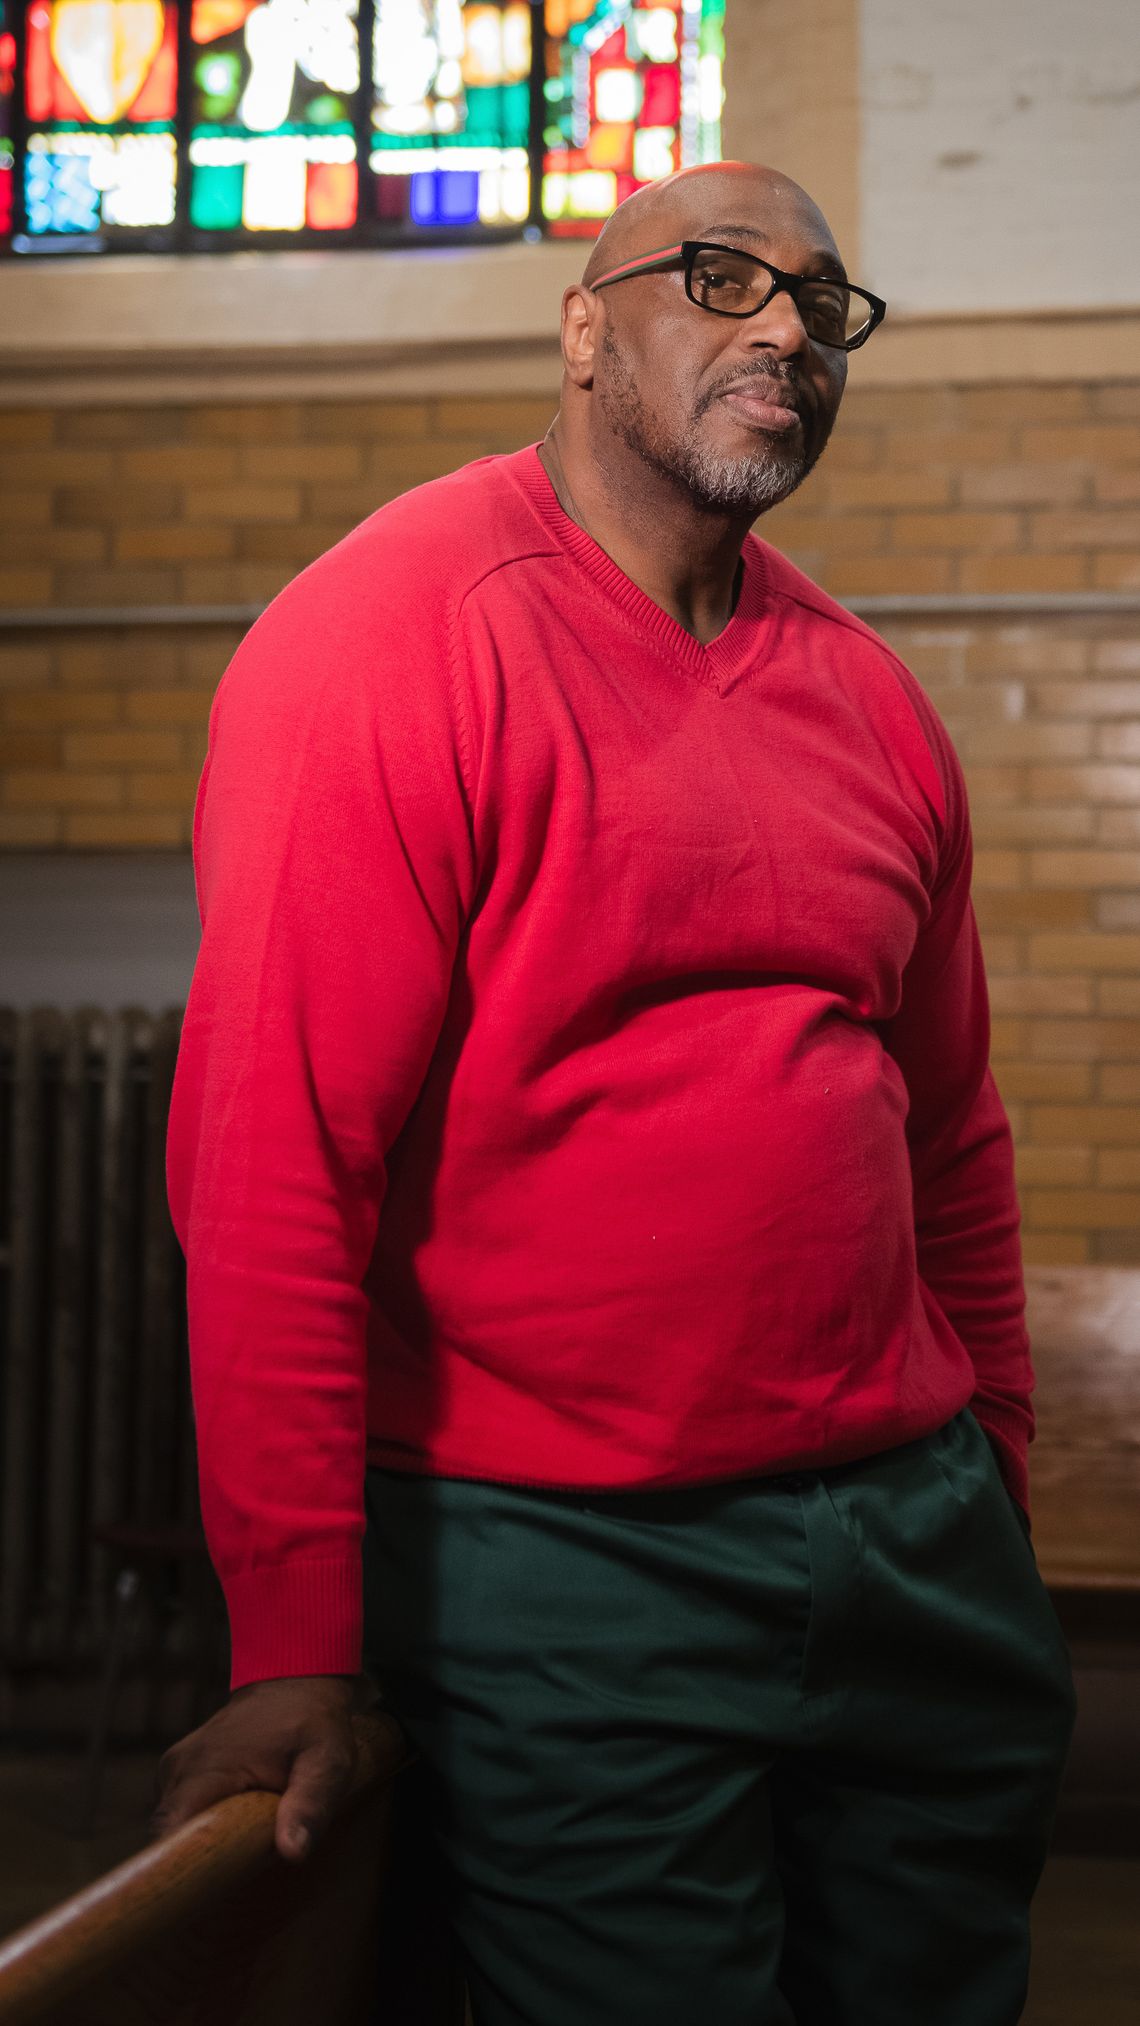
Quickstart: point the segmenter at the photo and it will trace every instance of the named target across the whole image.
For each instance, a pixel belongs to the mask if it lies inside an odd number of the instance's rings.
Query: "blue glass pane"
[[[472,224],[478,221],[479,176],[475,171],[437,171],[414,173],[410,179],[411,217],[416,224],[430,226]]]
[[[95,232],[100,224],[99,193],[91,182],[88,159],[75,156],[57,156],[41,151],[28,151],[25,164],[25,195],[28,229],[33,234],[57,232]]]

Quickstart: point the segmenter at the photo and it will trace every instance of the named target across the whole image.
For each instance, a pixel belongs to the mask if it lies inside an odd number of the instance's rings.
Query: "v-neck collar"
[[[723,695],[763,660],[772,613],[762,544],[749,533],[742,546],[743,575],[736,608],[721,633],[703,645],[620,569],[611,556],[564,510],[539,454],[538,442],[503,459],[545,526],[597,584],[666,655]]]

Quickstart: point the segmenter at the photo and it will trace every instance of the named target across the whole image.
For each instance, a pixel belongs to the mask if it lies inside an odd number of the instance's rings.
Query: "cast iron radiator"
[[[94,1538],[98,1527],[201,1531],[186,1338],[185,1271],[165,1195],[165,1133],[183,1010],[0,1008],[0,1669],[89,1673],[106,1646],[123,1549]],[[162,1641],[178,1651],[181,1571],[173,1560]]]

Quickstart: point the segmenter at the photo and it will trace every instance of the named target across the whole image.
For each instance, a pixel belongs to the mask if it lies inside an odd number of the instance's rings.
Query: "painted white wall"
[[[1140,305],[1140,8],[1135,0],[861,0],[862,192],[861,278],[901,312],[1103,308]]]

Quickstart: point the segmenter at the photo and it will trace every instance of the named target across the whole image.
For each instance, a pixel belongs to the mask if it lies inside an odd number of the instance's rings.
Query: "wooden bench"
[[[1039,1568],[1068,1636],[1136,1639],[1140,1634],[1140,1268],[1080,1267],[1027,1268],[1027,1313],[1037,1382],[1034,1400],[1038,1430],[1029,1452],[1032,1535]]]

